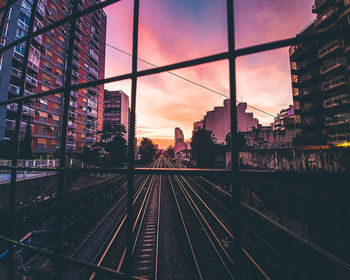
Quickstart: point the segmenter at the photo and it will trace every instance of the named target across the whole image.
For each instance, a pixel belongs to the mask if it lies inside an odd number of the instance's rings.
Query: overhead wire
[[[211,92],[226,98],[230,97],[220,92],[208,87],[201,84],[193,81],[187,78],[170,71],[166,71],[170,74],[176,77],[195,85]],[[277,116],[251,105],[247,104],[247,107],[260,112],[274,118]],[[106,43],[107,46],[120,52],[131,57],[133,55],[121,49],[110,44]],[[144,63],[154,67],[158,68],[158,66],[152,63],[141,58],[138,58],[138,60]],[[240,103],[244,103],[238,100],[235,102]]]

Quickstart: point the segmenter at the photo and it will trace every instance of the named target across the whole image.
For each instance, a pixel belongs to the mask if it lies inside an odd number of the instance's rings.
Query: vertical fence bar
[[[135,0],[134,3],[133,26],[133,39],[132,62],[132,70],[133,78],[132,76],[131,99],[131,109],[129,130],[128,135],[129,135],[128,144],[128,185],[127,224],[127,240],[126,263],[126,274],[130,275],[132,267],[132,251],[133,235],[132,231],[133,227],[133,207],[132,203],[133,199],[134,179],[135,157],[135,137],[136,115],[136,105],[137,83],[137,75],[136,77],[137,69],[138,41],[139,8],[139,0]]]
[[[237,109],[236,105],[237,101],[236,74],[235,37],[234,12],[234,0],[227,0],[227,14],[228,36],[228,45],[230,57],[229,58],[229,71],[230,93],[231,121],[230,131],[231,129],[231,156],[232,176],[231,180],[232,186],[232,214],[233,218],[232,223],[232,228],[234,232],[234,244],[235,268],[235,274],[237,279],[242,279],[241,270],[241,224],[240,201],[240,181],[238,169],[239,155],[237,140]]]
[[[72,63],[74,40],[75,40],[76,24],[77,19],[73,18],[70,24],[67,53],[65,77],[64,90],[64,94],[63,109],[61,121],[61,130],[60,153],[60,167],[65,169],[66,165],[66,146],[67,140],[68,122],[69,108],[72,74]],[[63,218],[64,190],[66,180],[66,171],[62,170],[59,174],[59,180],[58,185],[56,207],[55,242],[55,250],[57,255],[62,254],[63,250],[63,232],[62,228]],[[57,279],[60,279],[62,271],[62,265],[59,259],[56,259],[55,266],[55,272]],[[78,0],[74,0],[73,4],[72,13],[74,16],[77,12],[78,8]]]
[[[30,17],[28,27],[28,34],[29,38],[25,44],[25,50],[21,69],[20,88],[19,95],[20,97],[24,96],[24,92],[26,84],[26,76],[30,50],[35,19],[38,0],[34,0],[32,5]],[[17,173],[14,168],[11,172],[11,181],[9,193],[9,230],[8,230],[10,238],[15,239],[15,235],[16,231],[15,227],[16,203],[16,177]],[[13,154],[12,165],[13,167],[17,166],[18,162],[18,152],[20,136],[20,127],[22,115],[23,102],[19,102],[18,104],[16,116],[16,124],[13,137]],[[13,259],[14,251],[14,247],[10,244],[9,251],[9,262],[8,271],[10,279],[15,279],[15,264]],[[4,17],[4,21],[6,20]]]

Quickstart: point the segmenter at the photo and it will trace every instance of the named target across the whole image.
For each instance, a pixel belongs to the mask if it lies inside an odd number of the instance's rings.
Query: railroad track
[[[151,230],[152,221],[156,220],[156,231],[159,227],[158,216],[158,207],[155,214],[154,211],[154,207],[157,207],[159,201],[154,201],[152,197],[156,196],[158,189],[160,192],[159,182],[156,184],[156,175],[148,175],[134,196],[133,205],[134,209],[139,209],[134,211],[133,220],[133,234],[134,238],[133,245],[133,257],[134,261],[132,264],[135,269],[134,273],[147,277],[156,277],[157,273],[157,262],[152,259],[147,264],[147,259],[138,252],[142,252],[142,248],[152,249],[154,253],[149,254],[156,258],[158,250],[156,239],[152,242],[153,248],[149,245],[151,240],[147,240],[147,233],[153,232]],[[103,266],[120,272],[124,272],[126,268],[126,226],[127,214],[126,209],[121,217],[109,237],[94,258],[94,262],[99,266]],[[85,279],[99,279],[98,275],[94,273],[87,276]],[[160,159],[157,159],[151,167],[161,167]],[[138,271],[137,268],[141,267],[142,264],[144,268]],[[148,242],[149,246],[142,247],[147,244],[143,242]],[[155,185],[157,186],[155,191]]]
[[[186,233],[187,241],[190,247],[194,262],[197,272],[196,279],[234,279],[235,268],[235,264],[227,249],[220,241],[215,230],[210,224],[199,208],[196,202],[190,197],[184,182],[179,178],[182,176],[168,176],[168,178],[181,219],[183,227]],[[166,160],[168,167],[175,167],[170,161]]]
[[[348,279],[350,276],[350,267],[347,263],[305,239],[301,237],[247,204],[241,201],[241,206],[244,211],[245,220],[248,214],[255,217],[251,217],[245,222],[243,222],[243,253],[249,257],[246,253],[250,252],[264,269],[265,273],[273,279],[314,279]],[[206,202],[208,202],[210,208],[216,210],[218,216],[222,217],[224,221],[229,221],[233,218],[229,209],[230,205],[231,194],[225,191],[220,187],[204,178],[199,176],[194,177],[186,176],[187,180],[191,181],[195,189]],[[265,223],[270,225],[270,234],[266,230],[258,233],[254,228],[261,228],[262,222],[257,223],[259,219]],[[284,241],[284,246],[276,246],[276,239],[280,239]],[[219,191],[227,200],[223,201],[218,194]],[[175,164],[183,169],[183,164]],[[270,237],[271,233],[273,233],[274,238]],[[283,248],[283,251],[276,249],[277,248]],[[282,238],[278,237],[282,234]],[[329,268],[332,268],[332,273]]]

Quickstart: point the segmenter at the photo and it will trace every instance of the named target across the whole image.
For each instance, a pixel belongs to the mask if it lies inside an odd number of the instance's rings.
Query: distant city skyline
[[[187,3],[154,0],[140,5],[139,57],[159,66],[221,52],[227,50],[226,29],[226,1],[191,1]],[[187,141],[191,136],[193,122],[200,119],[215,106],[220,106],[225,98],[166,73],[138,79],[137,128],[137,138],[149,137],[162,148],[173,145],[173,132],[175,127],[181,127]],[[295,36],[305,26],[315,18],[312,12],[313,0],[279,1],[235,1],[236,15],[236,34],[237,48]],[[288,48],[239,58],[237,61],[238,99],[275,115],[282,109],[293,103]],[[130,53],[132,45],[132,1],[122,1],[105,9],[109,19],[107,27],[107,43]],[[223,61],[175,71],[175,73],[227,95],[229,94],[228,79],[228,66],[226,61]],[[106,77],[131,72],[131,58],[107,46]],[[130,95],[130,80],[105,85],[107,89],[119,89]],[[274,118],[249,109],[262,124],[270,124]],[[151,67],[141,62],[138,69],[145,69]]]

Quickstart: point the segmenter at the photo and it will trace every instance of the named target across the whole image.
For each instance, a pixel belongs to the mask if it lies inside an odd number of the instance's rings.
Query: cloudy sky
[[[185,60],[227,51],[226,0],[174,0],[170,1],[158,0],[140,1],[139,57],[155,65],[160,66]],[[162,147],[173,144],[174,128],[179,126],[183,129],[186,139],[190,139],[193,122],[202,119],[206,112],[223,103],[224,97],[185,81],[168,73],[163,73],[138,79],[137,106],[137,137],[150,137]],[[294,36],[315,17],[311,12],[313,0],[235,0],[236,42],[238,48]],[[288,48],[242,57],[237,61],[238,99],[275,115],[282,109],[292,103]],[[132,27],[133,1],[123,0],[107,8],[107,44],[129,53],[132,53]],[[229,95],[228,78],[228,61],[222,61],[175,71],[173,72],[225,95]],[[107,47],[106,60],[106,77],[131,72],[131,57],[111,47]],[[105,85],[108,90],[122,90],[129,95],[131,91],[131,81],[124,81]],[[262,124],[269,124],[274,119],[249,108]],[[139,61],[138,68],[145,69],[154,67]]]

